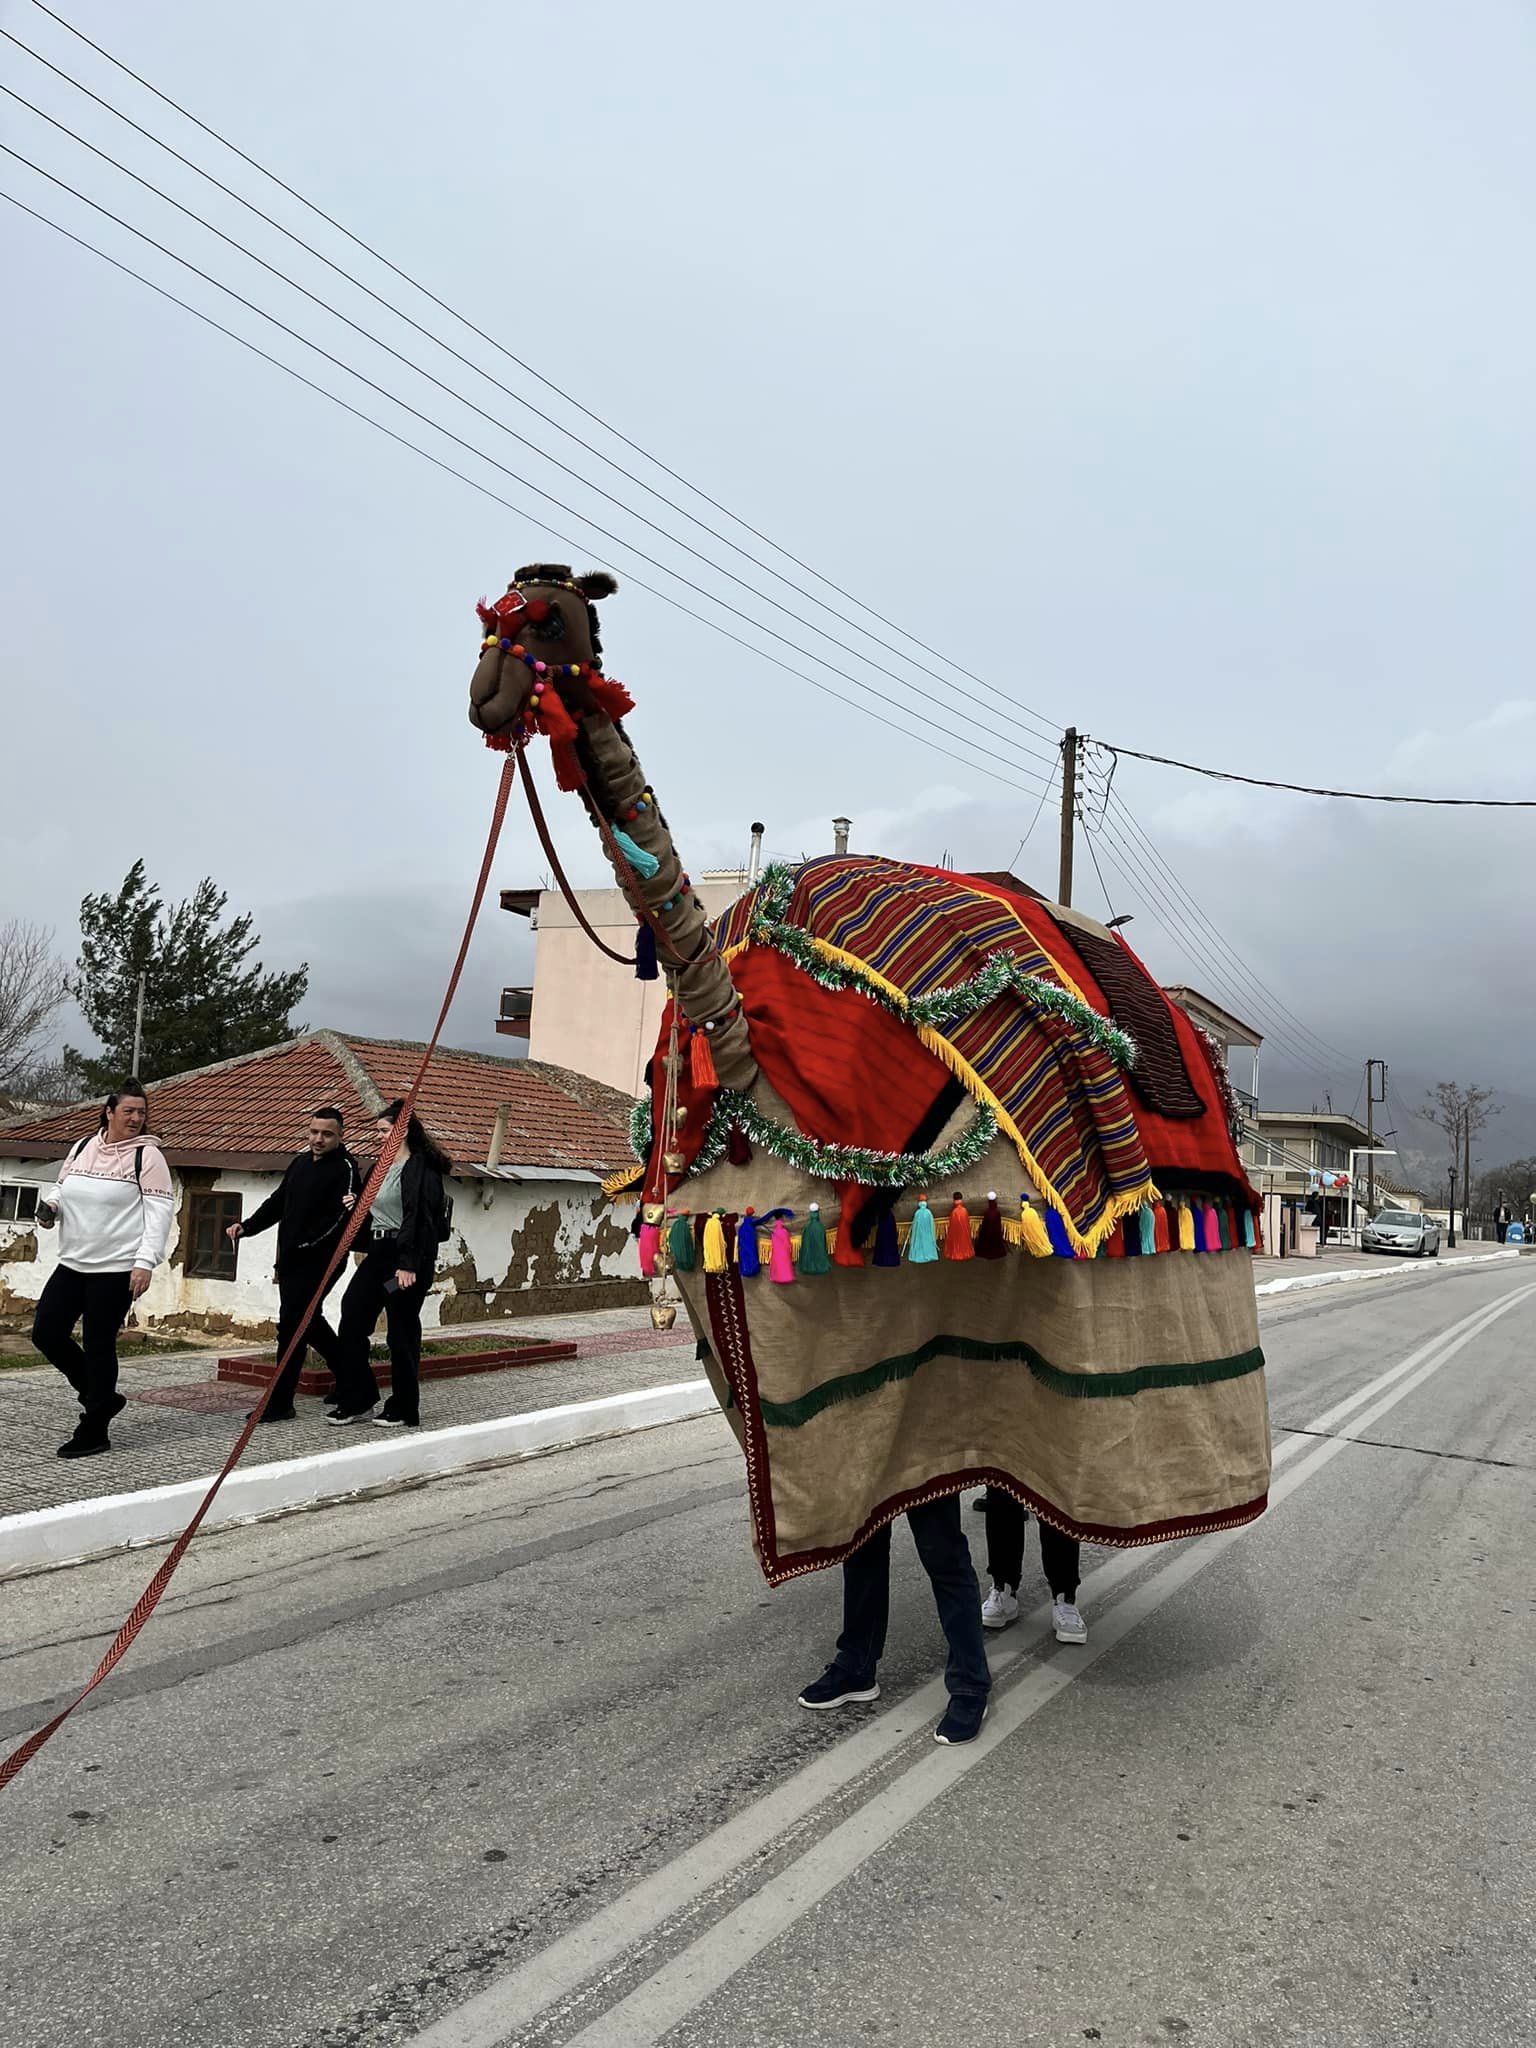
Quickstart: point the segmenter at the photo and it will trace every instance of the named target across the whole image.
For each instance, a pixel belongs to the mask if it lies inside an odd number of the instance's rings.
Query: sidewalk
[[[1260,1284],[1282,1277],[1364,1272],[1429,1272],[1468,1260],[1486,1260],[1492,1256],[1515,1256],[1515,1249],[1475,1240],[1460,1242],[1454,1250],[1443,1248],[1438,1259],[1397,1257],[1387,1254],[1361,1251],[1358,1247],[1329,1245],[1313,1259],[1291,1256],[1282,1259],[1270,1252],[1254,1258],[1255,1281]]]
[[[6,1450],[0,1473],[0,1517],[200,1478],[219,1469],[258,1390],[216,1381],[217,1359],[242,1349],[224,1342],[215,1349],[134,1358],[121,1365],[119,1387],[129,1404],[112,1426],[113,1450],[103,1457],[64,1462],[55,1453],[73,1427],[77,1413],[71,1390],[47,1363],[0,1370],[0,1426]],[[653,1330],[646,1307],[518,1319],[513,1328],[518,1338],[556,1338],[579,1345],[575,1359],[426,1382],[422,1397],[424,1431],[482,1422],[698,1377],[692,1333],[685,1325],[664,1334]],[[400,1436],[364,1425],[338,1431],[327,1424],[322,1399],[300,1400],[296,1422],[257,1428],[239,1470]],[[508,1334],[504,1322],[455,1326],[453,1334]]]

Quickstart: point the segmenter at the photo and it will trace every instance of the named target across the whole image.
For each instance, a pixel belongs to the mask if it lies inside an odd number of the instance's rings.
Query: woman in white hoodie
[[[118,1391],[117,1335],[131,1305],[147,1289],[153,1270],[165,1256],[175,1205],[169,1169],[157,1141],[147,1134],[147,1097],[134,1080],[108,1096],[98,1133],[77,1143],[58,1170],[57,1185],[38,1206],[38,1221],[45,1228],[60,1227],[59,1262],[39,1298],[31,1341],[64,1375],[78,1395],[83,1415],[72,1437],[58,1449],[61,1457],[91,1456],[109,1450],[109,1422],[127,1404]],[[82,1344],[73,1335],[81,1324]]]

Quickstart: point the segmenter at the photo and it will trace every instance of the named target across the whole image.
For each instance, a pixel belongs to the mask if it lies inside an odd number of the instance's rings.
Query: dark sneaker
[[[362,1423],[371,1419],[374,1412],[374,1403],[363,1408],[349,1411],[339,1409],[328,1417],[329,1426],[344,1427]]]
[[[104,1425],[108,1423],[127,1407],[127,1398],[119,1393],[114,1393],[111,1399],[110,1405],[104,1418]]]
[[[947,1711],[935,1730],[935,1739],[939,1744],[956,1745],[971,1742],[979,1735],[988,1710],[988,1703],[985,1697],[959,1696],[952,1698]]]
[[[269,1408],[258,1416],[259,1424],[269,1424],[297,1420],[295,1408],[290,1406],[285,1408]],[[250,1411],[254,1415],[257,1411]]]
[[[400,1429],[409,1426],[403,1417],[386,1412],[382,1412],[372,1417],[374,1426],[389,1429]]]
[[[834,1664],[826,1670],[821,1677],[807,1686],[798,1697],[798,1704],[805,1708],[818,1711],[838,1708],[848,1704],[873,1702],[881,1695],[877,1681],[865,1686],[856,1685]]]
[[[69,1440],[59,1446],[56,1455],[61,1458],[71,1459],[99,1455],[109,1451],[110,1443],[105,1423],[97,1424],[82,1420]]]

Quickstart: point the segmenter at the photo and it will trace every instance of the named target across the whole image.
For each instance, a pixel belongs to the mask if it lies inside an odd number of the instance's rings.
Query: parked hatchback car
[[[1441,1228],[1432,1218],[1417,1212],[1387,1208],[1362,1228],[1361,1249],[1415,1256],[1438,1256],[1441,1244]]]

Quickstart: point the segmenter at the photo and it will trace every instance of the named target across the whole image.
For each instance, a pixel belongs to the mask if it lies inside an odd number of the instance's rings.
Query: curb
[[[204,1528],[220,1527],[343,1499],[375,1487],[563,1449],[597,1439],[717,1413],[718,1405],[707,1380],[696,1380],[432,1431],[391,1432],[381,1440],[350,1444],[335,1451],[235,1470],[225,1483],[203,1523]],[[106,1496],[0,1518],[0,1577],[81,1561],[100,1553],[173,1539],[186,1526],[213,1480],[210,1476],[131,1493]]]
[[[1426,1261],[1411,1265],[1406,1261],[1393,1265],[1338,1269],[1281,1277],[1256,1283],[1255,1293],[1260,1297],[1301,1289],[1312,1289],[1351,1281],[1441,1277],[1468,1267],[1503,1261],[1520,1256],[1518,1249],[1502,1249],[1487,1253],[1470,1255],[1445,1261]]]

